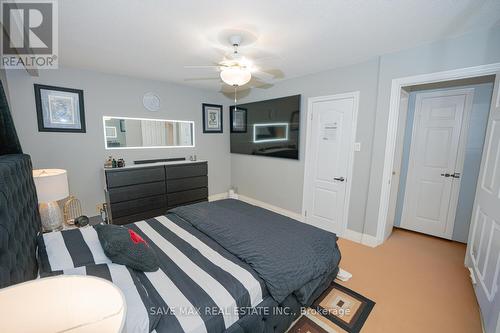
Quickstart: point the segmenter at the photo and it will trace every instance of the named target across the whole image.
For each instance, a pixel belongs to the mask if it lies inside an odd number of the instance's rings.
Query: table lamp
[[[37,194],[42,225],[44,231],[52,231],[61,230],[63,227],[63,215],[57,201],[65,198],[69,196],[67,174],[66,170],[58,169],[41,169],[37,170],[33,170],[33,176]]]
[[[122,291],[110,282],[100,278],[89,276],[75,276],[63,275],[59,276],[37,279],[5,288],[0,290],[0,307],[2,311],[1,331],[12,333],[36,332],[43,333],[67,332],[74,333],[117,333],[123,330],[126,314],[126,304]]]

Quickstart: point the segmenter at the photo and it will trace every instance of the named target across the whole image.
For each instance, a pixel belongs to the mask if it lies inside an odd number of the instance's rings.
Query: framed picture
[[[107,126],[105,127],[106,133],[106,138],[117,138],[117,128],[113,126]]]
[[[235,106],[230,106],[230,132],[233,133],[246,133],[247,131],[247,109],[241,107]]]
[[[223,133],[223,114],[222,105],[218,105],[202,103],[203,125],[203,133]]]
[[[39,132],[65,132],[86,133],[84,109],[83,90],[74,89],[34,84],[34,88]]]
[[[119,120],[120,130],[122,132],[126,132],[126,130],[125,119],[121,119]]]

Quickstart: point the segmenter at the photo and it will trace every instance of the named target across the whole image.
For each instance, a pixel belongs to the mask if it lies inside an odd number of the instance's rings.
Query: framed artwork
[[[105,128],[106,134],[106,138],[117,138],[117,128],[113,126],[106,126]]]
[[[203,126],[203,133],[223,133],[223,109],[222,105],[208,104],[204,103],[202,104]]]
[[[234,106],[230,106],[230,132],[233,133],[246,133],[247,131],[247,109],[240,107]]]
[[[83,94],[83,90],[74,89],[34,84],[36,108],[39,132],[66,132],[85,133],[86,131]]]
[[[126,132],[126,130],[125,119],[121,119],[119,120],[120,130],[122,132]]]

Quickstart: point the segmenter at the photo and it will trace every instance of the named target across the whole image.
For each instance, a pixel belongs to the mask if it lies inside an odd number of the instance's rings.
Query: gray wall
[[[381,60],[376,111],[377,115],[375,126],[375,131],[373,153],[371,168],[370,186],[366,211],[365,233],[376,236],[377,226],[377,220],[380,202],[384,159],[392,80],[397,78],[462,68],[500,62],[500,26],[493,29],[471,33],[455,38],[429,44],[413,49],[382,56]]]
[[[305,115],[308,97],[319,96],[360,90],[360,104],[356,140],[362,144],[362,151],[355,153],[354,169],[348,228],[360,232],[375,236],[376,232],[381,189],[391,85],[393,79],[409,76],[500,62],[500,27],[488,30],[478,31],[455,38],[437,42],[412,49],[385,55],[356,65],[280,82],[266,90],[253,89],[248,97],[243,98],[241,102],[247,102],[295,94],[302,94],[302,106],[300,160],[295,161],[231,154],[232,183],[240,193],[298,213],[302,211],[302,192],[304,165],[305,129]]]
[[[162,150],[113,151],[115,157],[123,157],[130,163],[133,159],[178,156],[186,156],[195,152],[200,158],[209,159],[210,179],[210,193],[214,194],[225,191],[229,185],[236,187],[241,194],[299,213],[302,209],[302,195],[304,164],[305,130],[305,114],[308,97],[360,91],[360,104],[356,140],[362,144],[361,152],[355,152],[351,205],[349,209],[349,229],[376,236],[377,220],[381,188],[391,84],[392,79],[420,74],[500,62],[500,26],[490,30],[471,33],[455,38],[426,45],[413,49],[381,56],[358,64],[280,82],[270,89],[254,89],[240,102],[248,102],[302,93],[302,109],[300,149],[300,161],[295,161],[262,157],[229,154],[228,117],[227,110],[224,115],[224,135],[203,135],[201,127],[201,102],[232,104],[219,94],[172,84],[70,69],[42,71],[40,78],[33,79],[23,71],[12,71],[8,73],[10,95],[14,118],[24,150],[33,156],[35,167],[57,167],[69,169],[71,191],[81,198],[87,214],[95,213],[94,204],[103,200],[102,191],[103,182],[101,166],[108,153],[103,146],[102,115],[165,118],[196,121],[196,149]],[[84,134],[41,133],[37,131],[33,89],[34,82],[84,89],[88,132]],[[142,93],[153,91],[159,94],[162,100],[162,111],[156,114],[145,111],[142,105]]]
[[[459,197],[452,239],[458,241],[465,243],[467,242],[478,175],[481,161],[482,151],[490,107],[491,98],[493,90],[493,83],[484,83],[486,84],[472,85],[442,89],[425,90],[425,92],[444,91],[452,89],[469,88],[474,88],[474,95],[465,153],[465,158],[460,187]],[[414,121],[416,95],[423,91],[416,91],[409,94],[408,112],[403,145],[403,153],[397,202],[394,226],[400,226],[403,207],[409,161],[412,133]]]
[[[230,184],[230,163],[228,125],[228,114],[224,111],[224,134],[202,134],[202,120],[201,103],[209,103],[222,104],[221,94],[168,83],[137,79],[82,70],[68,69],[40,71],[40,77],[36,78],[31,77],[23,70],[10,70],[7,74],[10,91],[12,113],[24,152],[30,154],[35,168],[62,168],[68,170],[70,192],[80,199],[85,214],[96,215],[96,204],[104,201],[103,188],[104,188],[103,163],[108,155],[112,155],[116,158],[124,158],[129,164],[138,159],[185,157],[195,153],[201,159],[207,159],[209,166],[209,188],[210,194],[226,192]],[[103,115],[185,120],[195,120],[196,145],[194,149],[181,148],[129,150],[105,150],[102,119]],[[83,89],[84,95],[87,133],[58,133],[38,132],[33,83]],[[142,101],[143,94],[150,91],[154,92],[161,97],[161,111],[151,113],[143,108]]]
[[[306,132],[306,119],[307,101],[309,97],[360,91],[360,100],[356,140],[362,143],[361,151],[355,153],[350,207],[349,212],[349,228],[358,231],[363,231],[369,179],[369,166],[371,158],[371,141],[373,134],[373,124],[375,120],[374,106],[376,102],[376,96],[378,65],[378,58],[363,63],[322,73],[285,81],[269,89],[253,89],[249,96],[241,101],[242,103],[297,94],[301,94],[301,124],[299,161],[265,157],[231,154],[232,183],[237,189],[239,193],[297,213],[301,213],[302,203],[305,142]]]

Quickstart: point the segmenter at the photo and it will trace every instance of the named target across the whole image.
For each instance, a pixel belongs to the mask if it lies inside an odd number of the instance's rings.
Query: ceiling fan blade
[[[248,85],[253,88],[266,89],[273,87],[273,84],[269,82],[263,81],[256,77],[253,77],[247,85]]]
[[[279,69],[263,69],[259,71],[275,76],[274,77],[274,79],[281,79],[285,77],[285,75],[283,71]]]
[[[201,77],[197,78],[187,78],[183,80],[185,81],[203,81],[216,80],[220,80],[220,77]]]
[[[274,78],[275,77],[267,73],[260,71],[256,71],[252,73],[252,77],[255,78],[256,78],[262,81],[271,82]]]
[[[257,77],[261,78],[264,80],[268,81],[276,79],[280,79],[284,78],[284,72],[278,69],[262,69],[258,68],[255,72],[251,73]]]
[[[221,66],[219,65],[204,65],[198,66],[194,65],[196,66],[184,66],[184,68],[189,69],[195,69],[212,68],[217,68]]]

